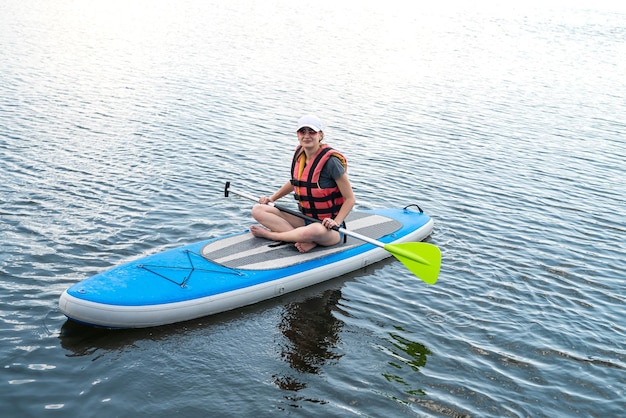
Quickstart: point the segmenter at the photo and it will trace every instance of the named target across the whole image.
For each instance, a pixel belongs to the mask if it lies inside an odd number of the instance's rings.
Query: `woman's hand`
[[[334,220],[335,219],[327,218],[322,221],[323,226],[324,226],[329,230],[338,225]]]
[[[266,196],[261,196],[258,201],[261,204],[267,204],[271,202],[272,202],[271,198],[270,198]]]

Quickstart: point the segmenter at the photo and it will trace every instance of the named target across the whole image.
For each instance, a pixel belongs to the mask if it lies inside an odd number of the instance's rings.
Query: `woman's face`
[[[317,132],[312,129],[308,127],[301,127],[297,132],[299,142],[303,147],[309,145],[314,145],[319,143],[323,137],[322,131]]]

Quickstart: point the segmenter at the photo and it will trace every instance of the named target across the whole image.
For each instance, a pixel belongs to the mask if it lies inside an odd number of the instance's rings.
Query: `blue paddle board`
[[[106,328],[136,328],[157,326],[184,321],[241,307],[313,285],[364,267],[390,256],[384,249],[348,236],[344,242],[331,247],[317,247],[306,253],[299,253],[293,243],[276,242],[256,237],[247,231],[241,233],[199,242],[155,254],[118,266],[77,283],[64,291],[59,300],[60,310],[73,321]],[[347,229],[386,244],[425,240],[433,230],[433,220],[423,212],[407,208],[401,209],[353,211],[346,220]]]

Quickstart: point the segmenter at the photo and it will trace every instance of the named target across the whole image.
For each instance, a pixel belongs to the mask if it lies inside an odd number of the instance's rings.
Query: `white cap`
[[[303,127],[308,127],[318,132],[322,130],[322,124],[321,120],[317,117],[313,115],[306,115],[301,117],[298,121],[297,130],[298,130]]]

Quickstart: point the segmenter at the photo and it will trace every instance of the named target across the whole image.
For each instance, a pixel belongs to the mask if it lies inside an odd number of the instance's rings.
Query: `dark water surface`
[[[626,310],[625,306],[626,236],[626,9],[590,1],[566,2],[548,1],[505,7],[482,2],[471,7],[450,1],[437,4],[400,2],[204,1],[69,1],[4,0],[0,5],[0,368],[0,411],[10,417],[85,416],[295,416],[448,417],[623,416],[626,408]],[[429,287],[391,260],[303,291],[232,312],[175,325],[144,330],[102,331],[67,322],[58,309],[58,295],[75,282],[124,262],[176,246],[243,230],[250,225],[249,202],[221,195],[225,179],[252,193],[270,193],[287,179],[296,118],[312,111],[327,121],[326,141],[347,155],[359,208],[398,207],[417,202],[436,222],[431,242],[443,249],[443,264],[438,284]]]

